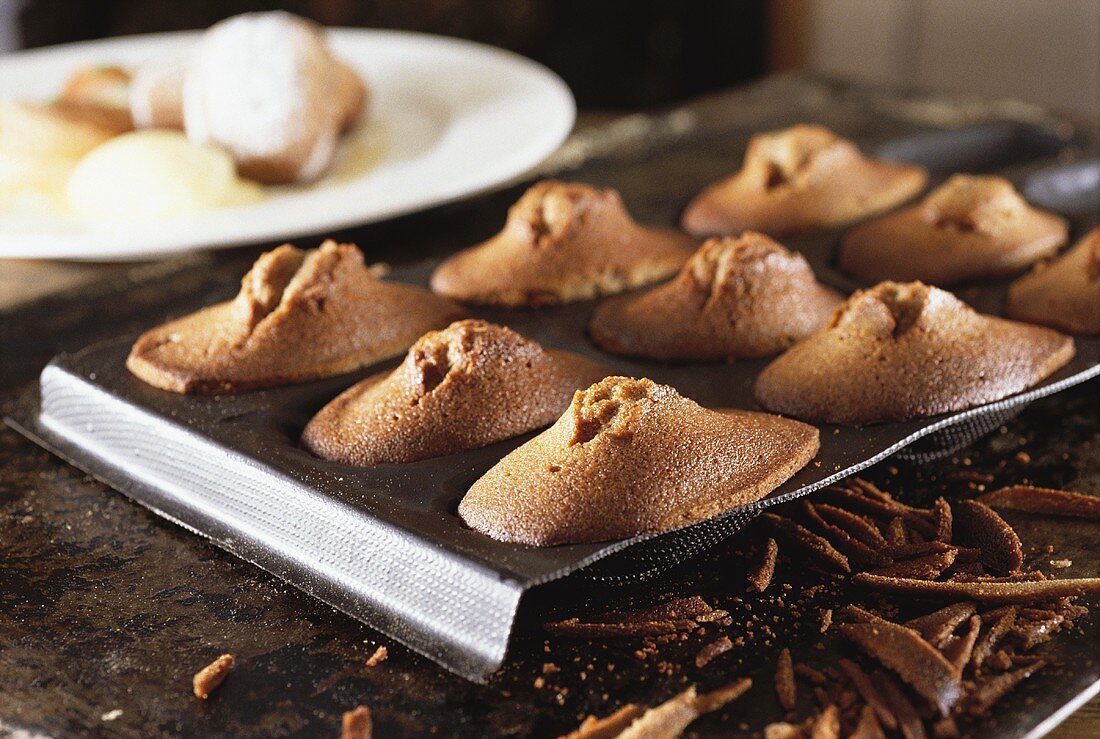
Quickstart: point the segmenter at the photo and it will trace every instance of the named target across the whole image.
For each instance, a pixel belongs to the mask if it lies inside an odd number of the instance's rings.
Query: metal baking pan
[[[921,458],[952,451],[1000,424],[1030,401],[1100,374],[1100,339],[1078,339],[1075,360],[1035,389],[983,407],[918,421],[856,428],[821,426],[821,450],[817,459],[763,501],[684,529],[617,542],[540,549],[497,542],[467,529],[455,513],[458,502],[470,484],[531,434],[471,452],[409,464],[360,469],[319,460],[297,446],[298,434],[312,414],[344,388],[396,361],[344,376],[303,385],[228,396],[187,397],[156,390],[132,377],[123,366],[133,335],[54,358],[8,421],[22,433],[142,504],[394,638],[468,679],[483,681],[503,662],[519,601],[529,589],[574,573],[611,582],[630,582],[662,570],[733,533],[762,508],[821,487],[898,452]],[[1100,161],[1084,159],[1063,164],[1058,156],[1081,143],[1046,126],[999,120],[953,130],[924,129],[901,121],[870,120],[871,111],[823,121],[873,152],[922,163],[932,171],[934,185],[954,171],[1001,171],[1032,197],[1072,219],[1074,239],[1099,219]],[[752,129],[733,125],[704,132],[684,131],[622,156],[599,159],[561,176],[620,189],[633,215],[642,222],[673,224],[686,201],[705,184],[737,168]],[[664,364],[626,360],[600,353],[584,335],[594,302],[549,309],[509,311],[472,310],[471,314],[507,325],[544,344],[585,354],[626,375],[651,377],[706,405],[752,408],[751,383],[767,360],[705,364]],[[848,292],[859,286],[832,265],[838,232],[785,240],[786,245],[805,254],[821,280]],[[1006,283],[964,286],[954,292],[980,310],[997,313]],[[395,269],[392,279],[423,285],[437,260],[425,260]],[[868,130],[891,133],[870,139]]]

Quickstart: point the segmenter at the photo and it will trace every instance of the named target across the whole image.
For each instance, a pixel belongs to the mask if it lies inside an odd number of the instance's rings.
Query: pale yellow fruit
[[[238,178],[232,157],[219,148],[194,143],[179,131],[148,129],[119,136],[97,148],[82,159],[69,177],[68,198],[73,210],[82,218],[112,221],[186,215],[211,209],[256,202],[264,197],[260,185]]]

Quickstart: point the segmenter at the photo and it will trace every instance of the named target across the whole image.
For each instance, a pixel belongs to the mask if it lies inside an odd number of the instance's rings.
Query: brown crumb
[[[846,659],[840,659],[839,664],[844,673],[851,681],[865,701],[872,707],[881,724],[891,731],[898,727],[898,720],[886,699],[879,691],[868,675],[855,663]]]
[[[722,687],[697,697],[695,703],[696,709],[701,713],[708,713],[718,710],[727,704],[739,698],[752,687],[752,682],[751,678],[741,678]]]
[[[819,629],[820,634],[825,634],[829,629],[832,623],[833,617],[833,613],[832,609],[824,609],[821,614],[821,623]]]
[[[886,739],[885,734],[880,724],[872,707],[868,705],[864,705],[861,711],[859,720],[855,728],[849,736],[852,739]]]
[[[810,739],[839,739],[841,735],[841,724],[839,710],[835,704],[829,704],[811,726],[810,733]]]
[[[356,708],[343,714],[341,739],[371,739],[373,731],[371,710],[366,706],[361,705]]]
[[[977,498],[980,502],[995,508],[1002,508],[1042,514],[1096,519],[1100,517],[1100,497],[1060,490],[1022,485],[1007,486],[985,494]]]
[[[387,659],[388,655],[388,649],[384,646],[379,646],[374,652],[366,661],[365,665],[369,668],[375,667]]]
[[[795,709],[797,702],[797,688],[791,655],[788,648],[783,648],[779,655],[776,667],[775,678],[775,687],[780,706],[789,711]]]
[[[1055,569],[1065,569],[1072,566],[1072,560],[1068,559],[1054,559],[1049,562],[1050,566]]]
[[[589,715],[576,730],[566,735],[561,739],[610,739],[619,735],[629,727],[633,721],[641,716],[645,711],[644,707],[634,704],[627,704],[614,713],[601,719]]]
[[[961,735],[954,718],[950,716],[941,718],[934,723],[932,727],[933,736],[937,739],[958,739]]]
[[[872,549],[879,550],[885,547],[887,543],[878,528],[872,520],[866,517],[839,507],[825,503],[817,503],[814,507],[818,514],[824,519],[838,528],[843,530],[851,537],[862,542]]]
[[[928,580],[934,579],[940,575],[954,563],[957,555],[956,550],[950,549],[945,551],[934,553],[894,562],[891,564],[869,571],[873,574],[882,576]]]
[[[224,654],[196,673],[193,678],[193,691],[195,696],[204,700],[224,681],[235,665],[235,660],[232,654]]]
[[[990,507],[983,503],[973,500],[964,500],[956,503],[954,510],[955,535],[959,543],[971,545],[981,550],[981,563],[991,574],[1004,575],[1019,571],[1023,562],[1022,545],[1017,535],[1010,525]]]
[[[747,576],[751,586],[758,592],[763,592],[771,582],[774,575],[778,551],[777,543],[774,538],[769,538],[755,563],[748,571]]]
[[[795,674],[808,680],[816,685],[825,685],[828,681],[828,677],[823,673],[804,663],[799,663],[794,665],[793,669]]]
[[[929,614],[911,619],[905,622],[906,626],[919,632],[924,639],[935,646],[940,647],[945,639],[949,636],[963,623],[969,620],[976,612],[975,604],[970,601],[953,604]]]
[[[704,667],[717,657],[733,648],[733,643],[727,636],[723,636],[718,639],[702,647],[697,654],[695,659],[695,663],[698,668]]]
[[[898,727],[905,739],[924,739],[925,735],[923,724],[917,711],[896,682],[889,675],[877,670],[872,677],[882,689],[883,694],[897,720]]]
[[[914,630],[878,617],[874,617],[869,623],[852,623],[840,624],[836,628],[840,633],[882,664],[895,672],[943,715],[947,715],[961,694],[961,685],[952,665],[942,654],[926,641]]]
[[[776,532],[782,534],[785,538],[801,547],[829,569],[843,573],[851,573],[851,568],[847,557],[837,550],[824,538],[814,533],[792,520],[769,513],[764,513],[760,517],[772,526]]]
[[[852,582],[881,592],[918,597],[950,599],[968,599],[980,602],[1009,604],[1047,601],[1061,597],[1100,593],[1100,578],[1085,578],[1054,580],[966,581],[943,582],[875,576],[867,573],[859,573],[852,578]]]
[[[1013,689],[1021,682],[1045,666],[1045,662],[1040,661],[1030,666],[1021,668],[1012,672],[1003,673],[993,677],[980,684],[966,697],[966,709],[973,715],[983,715],[1005,695]]]
[[[639,609],[606,613],[589,622],[583,622],[577,617],[544,624],[544,628],[556,635],[594,638],[601,637],[656,636],[672,635],[677,632],[695,629],[700,622],[716,621],[728,615],[726,611],[715,609],[698,596],[675,598],[655,606]]]
[[[980,616],[975,615],[970,618],[968,629],[963,635],[950,638],[940,649],[944,656],[953,666],[957,675],[961,676],[964,669],[971,660],[973,650],[979,634],[982,623]]]
[[[948,476],[952,479],[967,482],[971,482],[987,484],[993,482],[995,478],[992,474],[978,472],[971,470],[957,470],[951,472]]]

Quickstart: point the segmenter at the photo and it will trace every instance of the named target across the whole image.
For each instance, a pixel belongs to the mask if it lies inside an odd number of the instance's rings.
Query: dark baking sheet
[[[297,434],[312,413],[350,383],[379,368],[306,385],[233,396],[190,398],[154,390],[131,378],[122,363],[132,336],[56,359],[42,375],[42,408],[35,394],[27,397],[14,422],[28,435],[142,503],[390,635],[470,679],[484,679],[502,661],[516,610],[525,590],[588,566],[590,575],[608,580],[632,580],[667,567],[729,535],[762,506],[805,492],[860,469],[924,437],[915,455],[932,455],[961,445],[1000,423],[1030,400],[1100,373],[1100,340],[1081,340],[1073,362],[1033,391],[973,411],[904,424],[884,424],[861,429],[822,427],[822,450],[817,460],[760,504],[678,532],[608,544],[537,549],[494,542],[464,528],[453,509],[470,483],[528,436],[452,457],[364,470],[319,461],[296,447]],[[874,151],[926,164],[939,179],[956,170],[1004,172],[1027,192],[1042,192],[1045,204],[1073,218],[1075,237],[1095,221],[1096,161],[1060,163],[1056,157],[1076,142],[1048,128],[996,121],[955,131],[917,131],[898,124],[889,136],[867,136],[867,124],[830,124]],[[735,128],[661,141],[632,156],[594,162],[568,177],[620,188],[635,218],[650,223],[673,223],[686,200],[704,184],[736,168],[751,130]],[[617,372],[666,382],[705,405],[752,408],[751,383],[765,361],[696,365],[664,365],[623,360],[601,354],[585,339],[584,328],[594,303],[537,311],[471,311],[476,315],[507,324],[538,341],[598,358]],[[805,253],[821,279],[848,291],[857,286],[831,266],[837,233],[787,240],[787,245]],[[958,288],[959,295],[984,311],[997,312],[1004,285]],[[424,284],[434,260],[395,270],[394,279]],[[643,172],[659,164],[664,177],[647,179]]]

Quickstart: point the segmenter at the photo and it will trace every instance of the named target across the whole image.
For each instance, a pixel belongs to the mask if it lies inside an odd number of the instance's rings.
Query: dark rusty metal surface
[[[0,732],[22,730],[52,736],[336,736],[341,712],[363,702],[376,712],[378,735],[552,735],[570,729],[587,713],[605,714],[625,701],[659,701],[691,681],[709,689],[740,675],[754,675],[758,684],[745,699],[693,726],[700,735],[725,736],[744,728],[757,731],[780,715],[770,686],[777,641],[790,639],[796,658],[815,659],[816,624],[788,613],[803,583],[796,577],[784,598],[747,596],[740,554],[752,539],[750,530],[643,586],[615,590],[571,579],[546,588],[524,606],[509,664],[488,686],[471,685],[194,536],[164,521],[66,466],[5,428],[0,437]],[[166,317],[230,295],[257,250],[244,248],[181,268],[172,275],[105,287],[90,297],[63,295],[1,318],[0,384],[6,404],[58,350],[78,348],[100,338],[148,326]],[[1094,381],[1039,402],[962,456],[919,465],[893,461],[876,466],[869,476],[907,499],[964,492],[957,470],[990,472],[998,485],[1027,480],[1100,494],[1100,430]],[[599,643],[545,637],[538,624],[547,619],[647,601],[666,593],[700,594],[735,615],[734,628],[760,616],[774,625],[701,670],[691,662],[705,636],[667,647],[668,675],[634,656],[635,642]],[[1100,678],[1100,636],[1092,616],[1042,649],[1056,658],[1055,668],[1041,672],[1003,705],[996,722],[965,727],[986,736],[1021,736]],[[342,235],[363,245],[372,259],[419,256],[490,235],[500,220],[472,219],[463,207],[455,206],[418,217]],[[1071,559],[1070,576],[1100,575],[1100,533],[1094,524],[1019,515],[1012,520],[1035,555]],[[238,668],[208,702],[190,694],[190,675],[225,650],[237,655]],[[790,101],[740,95],[726,101],[749,125],[780,113]],[[807,613],[848,596],[841,587],[799,604]],[[363,666],[379,642],[388,645],[391,657],[376,668]],[[512,190],[488,198],[499,214],[517,194]],[[656,183],[639,183],[634,198],[656,197]],[[561,668],[536,685],[547,661]],[[1048,542],[1056,547],[1053,556],[1037,550]],[[781,558],[781,576],[795,567]],[[1025,464],[1014,455],[1022,449],[1031,457]],[[813,118],[833,122],[820,110]]]

